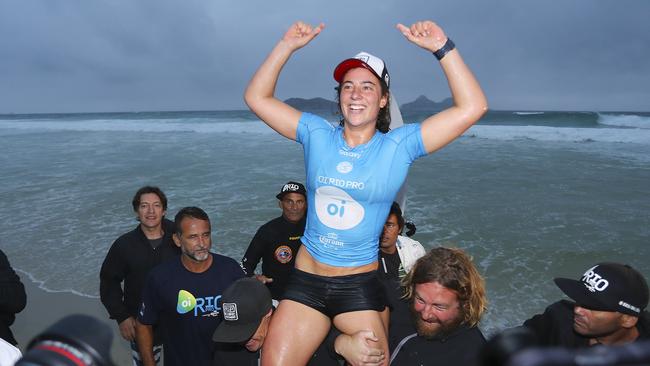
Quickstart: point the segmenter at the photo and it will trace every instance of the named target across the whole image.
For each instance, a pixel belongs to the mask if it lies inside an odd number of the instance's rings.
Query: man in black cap
[[[306,189],[301,183],[290,181],[284,185],[276,196],[279,201],[279,206],[282,210],[282,215],[268,222],[260,227],[249,245],[242,260],[242,266],[249,276],[253,275],[258,263],[262,259],[262,274],[254,275],[258,280],[267,285],[274,299],[280,299],[294,265],[296,254],[301,244],[300,239],[304,232],[305,224],[306,198]]]
[[[273,312],[271,295],[268,289],[259,281],[252,278],[243,278],[236,281],[223,292],[222,301],[223,320],[215,330],[212,340],[218,343],[212,365],[235,365],[242,366],[258,364]],[[334,337],[337,333],[332,332],[330,336],[319,348],[307,365],[312,366],[329,366],[340,365],[338,356],[334,355]],[[352,357],[352,352],[356,352],[356,359],[360,359],[363,355],[357,354],[367,350],[349,347],[340,349],[344,356]],[[351,342],[365,342],[364,335],[358,334]]]
[[[616,345],[650,339],[650,314],[644,309],[648,306],[649,295],[648,284],[640,273],[628,265],[607,262],[598,264],[587,270],[579,280],[556,278],[554,283],[573,301],[561,300],[547,307],[543,314],[536,315],[524,322],[524,326],[536,334],[539,344],[545,346],[560,346],[572,348],[586,347],[599,344]]]

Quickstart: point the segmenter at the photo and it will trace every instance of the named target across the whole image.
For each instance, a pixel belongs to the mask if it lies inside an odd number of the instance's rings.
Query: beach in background
[[[193,205],[205,208],[213,222],[213,251],[240,259],[258,226],[280,214],[275,195],[287,180],[305,181],[301,145],[282,138],[247,111],[165,112],[45,115],[0,115],[1,166],[0,185],[0,246],[28,288],[28,306],[12,327],[22,345],[66,313],[81,312],[97,316],[118,330],[98,301],[99,269],[110,245],[119,235],[137,226],[130,203],[133,194],[142,185],[158,185],[168,194],[170,219],[181,207]],[[440,245],[464,248],[472,255],[487,283],[489,310],[480,325],[487,335],[518,324],[562,296],[551,280],[559,276],[577,278],[596,261],[628,262],[650,279],[650,124],[650,113],[543,112],[493,111],[447,148],[413,163],[407,180],[408,194],[406,216],[418,226],[414,238],[428,248]],[[129,361],[126,342],[118,342],[113,352],[119,365]],[[425,115],[406,114],[405,122],[421,121]]]

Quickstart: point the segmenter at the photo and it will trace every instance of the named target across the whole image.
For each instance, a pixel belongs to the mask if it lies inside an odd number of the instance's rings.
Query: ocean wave
[[[466,132],[463,136],[499,140],[522,140],[526,139],[540,141],[573,142],[608,142],[623,143],[650,144],[650,130],[627,129],[617,128],[576,128],[533,126],[494,126],[476,125]]]
[[[182,119],[166,120],[153,119],[149,120],[115,120],[109,119],[99,120],[79,121],[0,121],[0,130],[10,131],[37,132],[74,131],[105,132],[136,132],[159,133],[180,132],[210,134],[219,134],[223,133],[236,134],[250,134],[261,135],[276,134],[273,130],[260,121],[197,122]],[[611,123],[613,127],[566,127],[530,125],[474,125],[464,136],[501,140],[510,140],[527,139],[543,141],[576,142],[612,142],[650,144],[650,126],[634,128],[620,128],[624,126],[643,126],[650,123],[650,117],[634,115],[601,115],[602,124]]]
[[[104,120],[68,121],[58,121],[54,120],[46,121],[0,121],[0,129],[14,130],[47,131],[79,131],[102,132],[159,132],[163,133],[174,132],[217,133],[242,133],[265,134],[275,133],[274,131],[263,123],[254,121],[248,122],[192,122],[177,120],[173,122],[155,119],[149,120],[119,120],[108,119]]]
[[[526,112],[520,111],[518,112],[514,112],[515,115],[541,115],[545,113],[543,112]]]
[[[14,267],[14,270],[28,277],[31,282],[38,286],[38,288],[46,292],[51,293],[68,293],[79,296],[94,299],[99,299],[99,296],[95,296],[87,294],[71,289],[54,290],[46,287],[45,285],[45,281],[39,280],[35,278],[33,274],[24,270]]]
[[[650,129],[650,116],[646,116],[633,114],[613,114],[599,113],[598,118],[598,124],[610,126],[624,127],[628,127],[644,129]]]

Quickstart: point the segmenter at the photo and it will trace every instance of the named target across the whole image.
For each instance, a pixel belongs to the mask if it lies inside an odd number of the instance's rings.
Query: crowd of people
[[[156,187],[144,187],[137,191],[132,203],[140,224],[133,230],[119,237],[110,248],[101,270],[101,298],[111,318],[117,321],[122,337],[132,343],[134,365],[160,365],[163,348],[165,365],[258,365],[267,346],[270,326],[290,279],[306,216],[306,189],[300,182],[287,182],[276,195],[282,215],[261,226],[254,236],[240,263],[227,257],[211,253],[211,226],[209,217],[201,208],[189,207],[180,209],[173,222],[165,220],[167,202],[164,193]],[[388,353],[380,344],[379,339],[371,328],[347,334],[334,325],[305,363],[309,365],[453,365],[486,365],[486,340],[478,326],[487,304],[484,280],[469,255],[459,248],[435,247],[427,251],[419,242],[402,235],[405,220],[397,203],[393,202],[376,247],[380,263],[375,274],[380,281],[389,320],[386,327]],[[618,345],[650,339],[650,314],[645,310],[648,303],[648,286],[643,276],[629,265],[604,262],[596,264],[577,279],[557,278],[554,283],[572,300],[561,300],[548,306],[544,313],[532,316],[520,327],[533,335],[534,341],[526,346],[582,348],[598,345]]]
[[[391,122],[399,111],[390,92],[391,79],[385,61],[364,51],[339,63],[334,69],[341,120],[337,126],[314,114],[299,111],[275,97],[275,88],[283,67],[296,51],[311,43],[326,27],[295,22],[268,55],[249,83],[243,98],[252,112],[279,134],[303,145],[307,184],[286,182],[276,197],[282,214],[259,228],[240,262],[212,251],[211,222],[206,212],[195,206],[180,209],[172,222],[166,219],[168,199],[159,187],[147,186],[137,191],[131,205],[140,224],[114,241],[100,270],[100,297],[110,317],[118,323],[121,336],[131,343],[134,365],[159,366],[162,360],[166,366],[257,365],[479,365],[487,356],[483,356],[486,340],[478,326],[487,306],[484,280],[469,255],[460,249],[439,247],[426,251],[420,243],[402,234],[405,222],[400,206],[393,202],[404,182],[412,162],[445,147],[478,121],[487,109],[487,101],[477,81],[452,42],[435,22],[424,21],[397,27],[406,40],[434,55],[447,79],[454,105],[419,122],[391,129]],[[604,262],[595,265],[578,279],[556,279],[556,284],[573,301],[561,300],[522,324],[523,329],[535,335],[539,345],[574,347],[623,344],[650,338],[647,281],[628,265]],[[5,340],[15,344],[10,335]]]

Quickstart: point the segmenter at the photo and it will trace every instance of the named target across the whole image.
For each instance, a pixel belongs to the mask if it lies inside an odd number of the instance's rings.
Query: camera
[[[90,316],[78,314],[68,316],[58,321],[31,340],[23,357],[16,362],[15,366],[115,366],[110,357],[110,351],[113,335],[112,330],[109,326]]]

